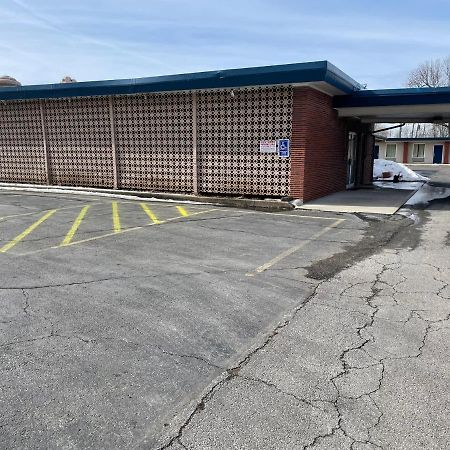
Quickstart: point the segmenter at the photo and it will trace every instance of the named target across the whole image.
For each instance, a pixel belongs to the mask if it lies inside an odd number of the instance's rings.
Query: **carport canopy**
[[[450,123],[450,87],[441,87],[439,88],[413,88],[378,90],[361,90],[345,95],[339,95],[334,98],[334,106],[340,117],[352,117],[357,118],[366,123]]]

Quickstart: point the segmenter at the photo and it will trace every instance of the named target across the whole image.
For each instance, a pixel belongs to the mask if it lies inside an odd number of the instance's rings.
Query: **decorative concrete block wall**
[[[45,154],[39,101],[13,101],[0,103],[0,181],[21,182],[43,184],[47,182]]]
[[[191,93],[143,94],[126,96],[61,99],[5,102],[0,105],[0,181],[61,185],[222,194],[242,194],[266,196],[284,196],[290,193],[290,158],[282,158],[276,154],[259,153],[259,141],[267,139],[290,139],[292,118],[292,87],[275,87]]]

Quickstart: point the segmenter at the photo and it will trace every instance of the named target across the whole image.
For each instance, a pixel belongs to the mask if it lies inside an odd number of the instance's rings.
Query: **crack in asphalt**
[[[375,429],[382,423],[384,412],[373,396],[382,389],[386,370],[386,362],[390,360],[402,360],[422,357],[430,333],[439,329],[432,329],[437,324],[450,320],[450,313],[438,320],[426,320],[421,315],[426,309],[411,309],[404,305],[400,305],[395,298],[396,293],[404,293],[397,289],[400,284],[408,282],[409,278],[405,275],[396,273],[398,279],[396,283],[391,283],[383,280],[383,275],[400,267],[400,263],[392,263],[386,264],[378,263],[380,267],[372,281],[357,282],[348,286],[339,293],[339,298],[346,297],[361,299],[370,309],[369,314],[321,302],[316,305],[346,310],[366,318],[364,323],[356,327],[355,332],[361,341],[357,344],[343,349],[338,358],[341,362],[342,370],[330,379],[336,392],[336,398],[332,401],[320,401],[333,405],[337,415],[337,423],[324,433],[316,435],[311,441],[301,448],[306,449],[312,449],[323,440],[335,435],[338,431],[351,440],[351,450],[359,444],[364,445],[370,445],[374,448],[383,449],[379,442],[373,437]],[[378,358],[365,348],[369,343],[375,343],[376,339],[370,331],[376,329],[376,321],[389,320],[377,317],[382,306],[376,303],[377,296],[389,297],[397,304],[408,310],[408,315],[405,320],[392,320],[392,322],[400,323],[404,326],[414,319],[423,321],[426,325],[416,352],[411,355],[400,356],[393,354]],[[259,351],[269,344],[280,331],[288,325],[301,309],[319,295],[317,291],[321,284],[329,280],[324,280],[316,285],[313,291],[301,305],[293,311],[289,318],[279,324],[263,343],[250,352],[232,369],[228,369],[223,378],[213,385],[201,399],[194,410],[178,430],[177,435],[159,449],[170,448],[174,442],[180,442],[184,431],[198,413],[202,411],[215,394],[234,378],[240,378],[257,383],[261,383],[273,389],[280,394],[294,398],[297,402],[313,407],[318,407],[314,400],[303,398],[282,389],[274,383],[259,378],[242,375],[239,372]],[[353,435],[344,421],[342,406],[342,400],[359,400],[366,397],[377,412],[373,420],[364,425],[365,439]],[[368,390],[357,395],[345,395],[339,385],[339,380],[351,372],[356,373],[369,368],[377,370],[375,385]],[[359,367],[349,363],[346,358],[349,352],[362,350],[373,362]],[[364,285],[370,286],[370,295],[350,296],[351,288]],[[449,285],[442,280],[436,280],[443,284],[437,289],[437,295],[446,300],[440,293]],[[383,291],[387,286],[393,290],[393,295],[386,295]],[[395,251],[395,255],[399,256],[399,251]]]
[[[212,274],[231,273],[235,272],[240,273],[243,269],[233,269],[214,269],[202,271],[190,272],[171,272],[149,275],[114,276],[90,280],[84,280],[62,283],[49,284],[29,286],[8,286],[0,287],[0,291],[4,290],[6,291],[10,290],[12,291],[17,290],[21,291],[25,290],[44,289],[48,289],[61,287],[65,287],[97,283],[120,280],[141,279],[145,279],[166,277],[193,276],[205,274]]]
[[[76,339],[85,343],[92,343],[96,341],[94,340],[87,339],[74,335],[66,335],[60,334],[56,332],[52,329],[49,334],[33,338],[25,339],[21,340],[17,340],[0,344],[0,347],[7,347],[16,345],[21,344],[28,343],[45,340],[53,338]]]
[[[330,402],[317,400],[311,401],[304,398],[300,398],[300,397],[292,393],[285,391],[280,388],[274,383],[255,377],[251,377],[246,375],[242,375],[238,372],[234,372],[231,374],[235,377],[243,379],[247,381],[262,384],[277,391],[279,393],[285,395],[294,399],[300,404],[304,404],[313,408],[318,409],[321,411],[325,411],[323,409],[314,404],[316,403],[328,403]]]
[[[450,320],[450,312],[444,319],[436,320],[427,320],[421,317],[420,313],[427,310],[417,309],[411,309],[407,318],[403,321],[398,321],[405,325],[414,318],[418,318],[427,324],[417,351],[415,355],[397,356],[390,356],[379,358],[377,363],[369,365],[365,365],[364,368],[379,366],[381,369],[378,379],[377,386],[369,392],[365,392],[358,396],[346,396],[341,393],[336,381],[346,375],[352,370],[358,370],[363,368],[353,366],[348,363],[345,358],[350,351],[357,350],[363,350],[368,356],[376,361],[377,359],[364,348],[370,342],[374,343],[377,340],[370,334],[369,329],[374,328],[374,324],[376,317],[379,312],[380,306],[374,304],[374,300],[381,291],[376,285],[383,283],[392,288],[395,292],[398,285],[407,282],[408,278],[401,274],[400,281],[394,284],[390,284],[385,281],[381,281],[382,276],[386,271],[394,269],[383,264],[380,272],[377,273],[371,287],[372,291],[372,295],[365,298],[361,296],[372,310],[369,320],[356,331],[362,342],[358,345],[344,349],[339,358],[342,363],[343,370],[331,379],[337,393],[337,398],[335,404],[339,417],[338,426],[333,429],[332,435],[339,429],[348,437],[352,440],[351,449],[356,444],[370,444],[377,448],[382,449],[382,446],[373,441],[372,437],[374,430],[378,427],[385,413],[372,396],[381,389],[383,384],[385,373],[385,361],[392,360],[401,360],[413,358],[418,358],[422,355],[429,334],[432,330],[434,324]],[[356,400],[367,396],[378,411],[378,415],[374,423],[367,428],[367,439],[364,441],[356,439],[348,433],[342,423],[342,413],[339,408],[338,400],[341,398]],[[318,436],[307,448],[311,448],[322,438],[329,436],[329,434]],[[356,283],[341,292],[340,296],[353,287],[358,284],[360,285],[365,283]],[[446,287],[444,286],[438,290],[438,295]],[[364,337],[363,332],[367,332],[370,337]],[[391,298],[398,304],[394,294]],[[433,266],[436,270],[439,268]]]
[[[30,306],[29,298],[28,294],[25,289],[22,288],[21,291],[24,298],[24,302],[23,311],[26,315],[30,315],[29,314],[28,310]]]
[[[249,382],[262,384],[282,395],[289,396],[299,403],[324,411],[320,406],[324,404],[332,405],[336,413],[336,421],[329,431],[314,436],[310,443],[303,445],[302,449],[312,449],[323,440],[334,436],[339,432],[352,441],[350,446],[353,450],[357,444],[371,445],[376,448],[383,449],[373,436],[376,428],[382,423],[384,412],[373,396],[383,388],[386,369],[386,361],[399,360],[422,357],[430,333],[440,330],[436,325],[450,320],[450,313],[437,320],[424,319],[422,315],[427,309],[411,309],[396,300],[396,294],[408,294],[412,292],[398,289],[400,285],[408,282],[408,277],[395,271],[401,267],[401,263],[384,263],[376,261],[380,267],[374,274],[374,280],[354,283],[347,286],[338,294],[340,300],[344,297],[362,300],[369,312],[367,313],[337,306],[325,302],[315,303],[316,307],[325,307],[339,309],[356,314],[366,319],[364,323],[355,327],[354,332],[360,341],[356,344],[343,349],[338,358],[341,364],[341,371],[329,379],[334,387],[337,396],[330,400],[312,400],[281,389],[277,384],[260,378],[240,374],[241,370],[262,350],[272,342],[279,333],[288,326],[307,304],[320,296],[318,290],[321,285],[328,282],[332,277],[313,283],[312,291],[303,302],[290,311],[289,316],[279,323],[272,332],[233,367],[228,368],[217,365],[201,355],[175,353],[157,345],[145,344],[123,341],[131,344],[149,346],[173,357],[193,359],[221,371],[220,376],[207,389],[193,410],[178,429],[177,434],[159,449],[165,449],[178,445],[185,449],[189,448],[182,441],[183,433],[198,413],[204,410],[208,402],[223,388],[234,379],[241,379]],[[383,305],[377,304],[377,296],[389,297],[397,305],[409,311],[405,320],[393,321],[405,325],[415,319],[423,321],[426,325],[416,352],[412,355],[398,356],[385,350],[390,356],[376,357],[365,347],[370,343],[374,344],[377,339],[371,330],[375,330],[378,322],[386,319],[378,316]],[[358,400],[364,398],[368,398],[377,411],[375,419],[363,427],[366,439],[356,438],[346,425],[342,409],[342,400]],[[358,395],[345,395],[339,383],[346,375],[370,368],[377,370],[375,387]],[[161,277],[161,275],[143,275],[126,277],[113,277],[101,279],[60,284],[28,287],[0,288],[0,290],[20,290],[24,298],[22,307],[24,315],[30,314],[30,300],[27,290],[70,286],[124,279]],[[50,334],[30,339],[3,344],[0,347],[54,338],[77,339],[84,343],[91,343],[110,338],[86,339],[79,336],[61,334],[54,330],[54,324],[47,318],[51,325]],[[364,364],[360,367],[348,362],[347,357],[350,353],[361,350],[372,360],[374,364]],[[443,293],[450,284],[433,274],[434,279],[440,285],[435,294],[444,300],[449,300]],[[364,285],[369,288],[370,295],[351,295],[351,290]],[[394,271],[400,281],[393,283],[383,280],[383,275]],[[439,274],[443,274],[442,269],[429,263],[417,264],[404,263],[404,265],[433,267]],[[392,288],[392,295],[383,293],[386,287]],[[206,272],[175,274],[191,276]],[[227,271],[218,270],[205,273],[219,273]],[[400,253],[396,250],[395,255],[400,258]]]
[[[202,397],[194,409],[178,429],[177,434],[157,450],[169,449],[175,442],[181,441],[183,432],[197,414],[205,408],[206,403],[212,399],[217,392],[234,378],[240,376],[239,371],[248,364],[253,357],[265,347],[271,343],[277,334],[291,323],[298,313],[310,302],[316,297],[319,287],[333,277],[336,272],[330,272],[327,276],[318,281],[311,293],[304,302],[293,310],[288,318],[281,322],[267,337],[262,343],[247,354],[235,367],[228,369],[218,381],[212,385]],[[352,440],[352,448],[355,443],[370,444],[378,448],[382,448],[371,440],[369,427],[366,441],[358,441],[348,434],[342,423],[342,413],[339,408],[338,402],[342,396],[336,383],[337,379],[345,375],[352,367],[345,361],[345,357],[349,351],[360,349],[364,351],[364,346],[375,339],[371,336],[367,338],[362,337],[363,331],[373,326],[379,307],[371,303],[380,291],[376,286],[381,280],[381,275],[386,270],[383,266],[372,283],[354,283],[357,285],[370,284],[371,295],[364,298],[366,303],[373,310],[368,316],[368,320],[355,331],[362,341],[359,345],[344,349],[339,358],[341,362],[343,370],[330,380],[336,389],[337,394],[336,398],[332,403],[338,416],[337,424],[329,431],[318,435],[309,443],[302,447],[305,449],[312,448],[321,440],[334,435],[339,430]],[[382,411],[371,396],[381,388],[385,369],[383,360],[372,365],[380,367],[380,375],[377,385],[373,390],[358,397],[368,396],[380,413],[374,426],[378,424],[382,416]],[[274,389],[281,394],[288,395],[301,402],[307,402],[311,405],[310,400],[300,398],[279,388],[276,384],[259,379],[252,379],[253,382],[260,382]],[[396,228],[383,242],[390,242],[400,233],[400,228]],[[354,285],[341,291],[341,298]]]
[[[370,440],[370,426],[367,432],[367,439],[363,441],[354,438],[347,430],[343,423],[343,413],[338,402],[342,399],[349,399],[356,400],[368,395],[378,409],[380,409],[371,396],[381,388],[385,368],[382,362],[376,363],[372,366],[381,366],[381,371],[377,386],[369,392],[366,392],[358,396],[346,396],[342,394],[337,382],[341,378],[349,374],[351,370],[364,370],[351,366],[346,360],[347,354],[351,351],[360,350],[365,351],[364,346],[368,343],[374,340],[373,336],[365,338],[362,333],[373,326],[377,312],[380,308],[372,303],[380,291],[376,286],[385,270],[383,266],[380,272],[376,274],[375,279],[371,284],[371,288],[372,294],[368,297],[361,297],[372,310],[367,320],[363,325],[356,328],[356,334],[362,340],[359,344],[343,350],[339,357],[342,367],[340,372],[330,379],[336,391],[337,395],[334,402],[334,406],[338,415],[338,421],[337,426],[333,428],[332,432],[325,435],[321,435],[315,438],[313,442],[303,448],[314,448],[319,439],[335,434],[339,430],[347,437],[352,440],[351,449],[356,443],[367,444],[371,444],[380,448],[378,445]],[[359,282],[351,285],[339,294],[341,298],[350,289],[357,285],[367,284],[367,282]]]
[[[208,365],[213,368],[223,371],[228,370],[224,367],[216,364],[204,357],[199,355],[178,353],[164,349],[161,345],[143,344],[128,340],[105,337],[99,337],[92,339],[85,338],[74,334],[66,335],[68,334],[62,334],[54,330],[54,325],[47,317],[47,319],[51,324],[51,330],[49,334],[33,338],[7,342],[0,345],[0,347],[8,347],[20,344],[29,343],[54,338],[76,339],[84,343],[96,344],[102,341],[118,341],[137,346],[154,348],[158,350],[162,353],[177,358],[183,358],[194,359]]]
[[[158,450],[162,450],[170,448],[175,442],[181,439],[184,431],[191,422],[198,412],[204,410],[206,404],[220,389],[234,378],[240,377],[239,371],[249,363],[252,357],[266,347],[279,333],[283,329],[287,327],[296,316],[314,297],[318,289],[323,282],[319,282],[314,288],[309,296],[299,305],[291,311],[290,315],[278,324],[275,328],[265,339],[234,366],[228,369],[221,374],[221,378],[209,388],[199,401],[196,406],[179,428],[177,434],[170,439],[167,443],[159,447]],[[269,383],[268,385],[289,396],[274,384]]]
[[[177,444],[181,446],[183,448],[187,450],[189,450],[189,447],[186,446],[181,440],[182,439],[178,439],[177,442]]]

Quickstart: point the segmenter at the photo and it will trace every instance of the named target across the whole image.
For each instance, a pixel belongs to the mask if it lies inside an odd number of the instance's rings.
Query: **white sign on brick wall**
[[[277,153],[277,140],[261,140],[259,144],[259,152],[262,153]]]

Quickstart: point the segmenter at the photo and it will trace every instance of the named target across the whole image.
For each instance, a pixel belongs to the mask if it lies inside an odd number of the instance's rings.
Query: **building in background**
[[[449,164],[450,142],[450,137],[432,138],[393,138],[377,139],[373,156],[402,163],[415,164]]]
[[[14,78],[10,76],[6,75],[2,75],[4,76],[0,76],[0,87],[8,87],[19,86],[22,84]]]

